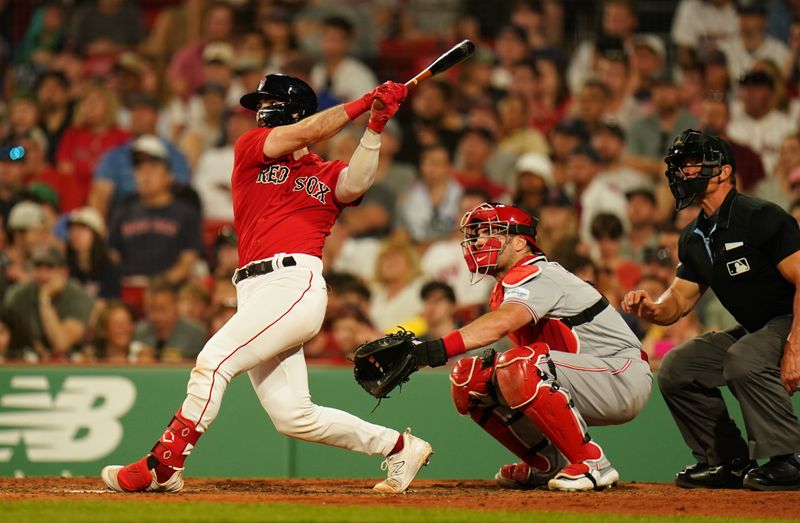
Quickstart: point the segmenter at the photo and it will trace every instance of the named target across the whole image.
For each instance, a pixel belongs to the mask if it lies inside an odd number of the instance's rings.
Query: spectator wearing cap
[[[571,92],[578,92],[583,83],[596,73],[597,57],[602,50],[598,43],[612,38],[618,40],[620,49],[632,50],[632,39],[638,25],[638,19],[632,0],[606,0],[602,6],[601,33],[596,40],[584,40],[574,52],[567,73]]]
[[[93,304],[92,299],[76,282],[70,280],[65,256],[61,250],[52,246],[38,246],[31,254],[31,262],[33,266],[33,278],[30,282],[18,284],[9,289],[5,297],[5,303],[8,308],[23,317],[29,319],[33,336],[35,349],[43,359],[53,361],[64,361],[68,359],[70,352],[80,347],[89,319]]]
[[[62,181],[56,169],[47,161],[48,151],[48,143],[44,132],[38,127],[23,134],[10,137],[5,147],[22,147],[25,155],[15,160],[6,157],[4,161],[11,172],[4,173],[3,176],[10,184],[12,199],[14,199],[13,193],[28,188],[33,184],[45,184],[57,191],[62,189]],[[57,194],[54,199],[58,200]]]
[[[735,141],[748,144],[754,151],[760,155],[766,176],[772,176],[776,165],[781,144],[784,138],[796,130],[796,126],[786,114],[775,108],[775,84],[772,76],[763,71],[751,71],[741,78],[739,82],[740,88],[739,92],[743,110],[733,113],[727,128],[727,134]]]
[[[748,3],[743,1],[738,7],[739,29],[738,34],[720,43],[719,49],[725,53],[731,77],[739,78],[751,70],[755,62],[760,59],[770,59],[784,70],[789,66],[790,52],[786,43],[766,34],[767,20],[766,6],[762,2],[752,1]]]
[[[143,81],[144,64],[142,57],[133,51],[127,51],[120,54],[112,66],[110,72],[105,79],[105,84],[108,89],[114,92],[119,103],[117,114],[117,123],[121,128],[129,129],[131,122],[131,106],[133,101],[144,92]]]
[[[112,148],[129,140],[130,134],[116,125],[116,118],[118,101],[110,91],[98,85],[92,85],[85,89],[77,106],[73,125],[64,132],[56,153],[56,167],[62,177],[60,192],[62,211],[67,212],[87,204],[94,170],[103,154]]]
[[[398,201],[398,225],[409,232],[413,240],[418,243],[426,243],[448,236],[456,225],[461,216],[459,212],[459,203],[464,189],[455,176],[450,154],[443,145],[428,147],[421,152],[419,168],[420,180],[412,184],[408,192]]]
[[[681,0],[676,9],[672,20],[671,33],[672,42],[677,46],[677,62],[683,62],[693,50],[702,58],[723,42],[735,36],[739,30],[738,14],[733,0]]]
[[[637,263],[643,263],[645,251],[658,245],[657,225],[659,221],[659,213],[655,193],[648,187],[633,188],[626,192],[627,207],[626,211],[630,229],[622,243],[621,254]]]
[[[513,200],[515,205],[522,208],[529,214],[538,215],[541,208],[552,192],[556,190],[553,174],[553,163],[547,155],[540,153],[527,153],[519,158],[515,166],[516,178],[516,183]]]
[[[489,130],[481,127],[472,127],[465,130],[458,143],[456,150],[456,169],[454,176],[464,189],[480,190],[488,195],[491,201],[499,201],[508,197],[508,188],[490,178],[487,170],[495,150],[495,139]]]
[[[603,120],[591,137],[591,143],[598,155],[601,165],[601,171],[597,176],[625,192],[641,187],[653,186],[652,181],[643,173],[627,165],[624,161],[626,134],[623,128],[616,121]]]
[[[154,276],[163,275],[167,281],[176,286],[188,278],[202,250],[199,213],[197,209],[184,201],[176,199],[171,189],[172,177],[169,167],[169,155],[162,141],[153,135],[143,135],[132,143],[133,163],[138,197],[114,208],[111,216],[109,232],[109,243],[120,263],[123,281],[122,296],[136,306],[141,305],[142,292]]]
[[[626,203],[623,191],[618,187],[598,177],[601,167],[599,156],[595,150],[588,143],[577,146],[571,153],[567,166],[567,172],[571,185],[573,202],[575,202],[575,211],[579,218],[579,239],[591,248],[595,246],[591,233],[591,222],[597,214],[604,213],[613,214],[618,217],[624,228],[627,228]]]
[[[699,121],[700,129],[710,134],[723,137],[731,147],[737,168],[736,177],[737,190],[750,194],[766,177],[760,156],[744,142],[739,142],[729,137],[727,131],[730,120],[730,107],[726,97],[721,93],[711,93],[704,98],[700,108]]]
[[[109,210],[136,193],[132,147],[134,140],[142,136],[157,136],[160,104],[156,98],[147,94],[141,93],[131,98],[130,109],[130,124],[131,139],[107,151],[100,159],[94,173],[88,203],[102,215],[107,218]],[[170,170],[176,183],[189,184],[190,168],[185,156],[174,143],[163,137],[158,137],[168,154]]]
[[[529,112],[526,99],[519,94],[508,94],[497,103],[500,127],[500,135],[497,145],[497,150],[517,156],[532,153],[549,154],[549,146],[545,137],[540,131],[527,125],[527,116]]]
[[[80,283],[92,298],[110,299],[120,297],[120,281],[119,266],[111,258],[108,246],[105,240],[106,228],[102,217],[94,208],[86,206],[72,211],[68,217],[68,229],[66,247],[66,258],[70,276]]]
[[[372,70],[359,60],[349,54],[349,50],[355,36],[355,27],[347,18],[339,16],[329,16],[322,21],[322,37],[320,45],[321,59],[312,67],[310,75],[310,84],[318,95],[320,110],[339,104],[346,100],[352,100],[358,98],[362,93],[371,89],[377,84],[377,80]]]
[[[171,92],[180,100],[187,101],[206,82],[203,55],[203,51],[207,45],[219,42],[230,43],[233,36],[235,14],[232,6],[228,2],[216,1],[210,4],[204,12],[200,38],[186,43],[173,54],[167,70],[167,79]]]
[[[635,169],[641,171],[655,180],[661,180],[663,176],[663,156],[673,137],[679,134],[685,129],[694,128],[697,124],[696,118],[680,106],[680,92],[673,78],[668,73],[658,77],[652,88],[652,96],[653,114],[634,120],[627,133],[626,147],[627,151],[626,163]]]
[[[38,247],[59,245],[58,241],[52,234],[52,224],[48,220],[42,205],[29,200],[23,200],[13,205],[6,221],[6,226],[8,242],[2,252],[4,271],[6,278],[12,282],[19,282],[26,281],[31,277],[29,264],[30,254]]]
[[[62,135],[72,122],[74,111],[74,104],[70,95],[71,84],[64,72],[53,70],[44,71],[38,78],[35,88],[36,99],[40,108],[39,125],[44,131],[48,141],[47,154],[47,162],[54,165],[56,160],[56,152]]]
[[[666,53],[666,48],[661,38],[656,35],[646,33],[636,35],[633,40],[633,50],[631,54],[632,84],[632,92],[634,97],[642,103],[646,103],[650,101],[653,95],[652,91],[659,78],[664,76],[667,70]]]
[[[81,4],[74,14],[68,38],[71,45],[81,56],[109,56],[131,49],[144,40],[147,30],[140,10],[136,2],[129,0],[118,1],[101,0]]]
[[[636,118],[642,115],[642,104],[632,95],[632,70],[630,60],[624,48],[620,45],[619,47],[608,49],[597,57],[596,67],[598,80],[605,85],[609,93],[609,97],[603,119],[616,121],[626,130]]]

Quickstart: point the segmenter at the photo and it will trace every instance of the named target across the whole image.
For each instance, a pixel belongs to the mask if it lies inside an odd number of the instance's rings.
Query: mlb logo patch
[[[751,269],[746,258],[741,258],[727,263],[727,267],[728,271],[731,276],[737,276],[747,272]]]

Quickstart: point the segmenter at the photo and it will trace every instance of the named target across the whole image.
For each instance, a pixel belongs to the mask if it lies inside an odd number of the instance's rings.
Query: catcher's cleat
[[[167,480],[162,482],[158,481],[155,470],[148,467],[148,455],[140,460],[125,466],[114,465],[104,467],[101,472],[101,477],[109,489],[119,492],[178,492],[183,488],[184,482],[182,476],[182,470],[175,470]]]
[[[619,479],[619,474],[611,465],[603,453],[598,460],[589,460],[579,463],[573,463],[562,469],[547,483],[550,490],[571,491],[601,490],[616,485]]]
[[[433,452],[430,444],[423,440],[411,435],[411,431],[408,427],[403,434],[403,449],[387,457],[381,464],[381,469],[387,471],[387,479],[375,485],[373,489],[382,493],[400,494],[404,492],[422,467],[428,464],[429,458]]]
[[[531,489],[547,486],[549,480],[553,478],[557,471],[543,472],[539,471],[525,463],[516,463],[502,466],[494,477],[499,486],[510,489]]]

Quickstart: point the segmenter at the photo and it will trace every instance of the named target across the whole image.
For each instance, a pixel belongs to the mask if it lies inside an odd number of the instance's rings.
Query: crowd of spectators
[[[642,287],[657,296],[674,276],[678,233],[699,212],[695,205],[675,214],[662,160],[671,139],[689,127],[723,135],[735,148],[737,190],[774,201],[800,219],[800,0],[604,0],[517,0],[499,3],[464,0],[255,0],[251,1],[167,0],[0,1],[0,219],[0,361],[154,362],[190,360],[237,309],[231,276],[238,264],[230,190],[234,141],[256,121],[237,101],[265,74],[279,72],[307,79],[317,93],[322,109],[356,98],[385,79],[408,79],[445,49],[465,37],[477,43],[477,54],[460,66],[417,87],[384,132],[376,182],[359,206],[345,211],[329,237],[323,257],[330,291],[327,317],[321,333],[305,345],[306,357],[341,363],[355,346],[401,325],[423,336],[439,337],[484,311],[492,284],[488,278],[473,286],[460,247],[459,217],[481,201],[512,202],[539,218],[539,244],[548,256],[592,283],[614,304],[631,288]],[[709,292],[695,311],[667,329],[627,318],[656,365],[668,349],[699,332],[727,327],[734,321]],[[349,159],[364,125],[358,122],[314,149],[326,159]],[[657,18],[641,16],[645,6],[664,5]]]

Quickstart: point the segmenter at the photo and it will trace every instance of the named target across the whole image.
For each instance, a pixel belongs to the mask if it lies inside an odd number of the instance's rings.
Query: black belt
[[[239,268],[234,276],[234,283],[236,284],[245,279],[252,277],[270,273],[279,268],[274,264],[272,259],[250,264],[242,268]],[[296,260],[290,256],[282,258],[282,267],[289,267],[296,266],[297,264]]]
[[[580,313],[571,317],[565,318],[558,319],[572,329],[573,328],[582,324],[589,322],[607,307],[609,306],[609,302],[605,297],[601,297],[597,302]]]

